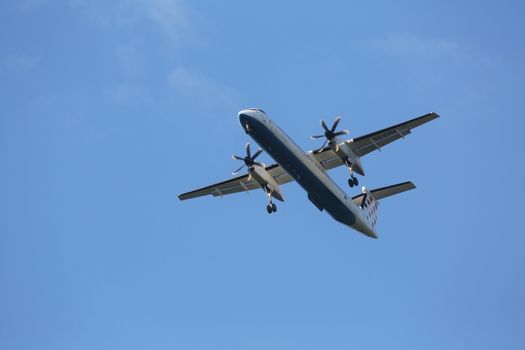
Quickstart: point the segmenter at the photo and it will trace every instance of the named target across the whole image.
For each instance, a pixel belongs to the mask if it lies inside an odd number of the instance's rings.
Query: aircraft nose
[[[239,113],[238,117],[241,125],[247,134],[248,133],[252,130],[251,129],[250,124],[254,117],[254,111],[250,110],[244,110],[240,112]]]
[[[240,111],[238,117],[239,117],[239,121],[242,121],[240,122],[246,121],[254,117],[255,115],[255,111],[249,109],[245,109]]]
[[[239,121],[241,124],[242,125],[249,121],[250,116],[246,114],[241,112],[242,113],[239,113],[238,117]]]

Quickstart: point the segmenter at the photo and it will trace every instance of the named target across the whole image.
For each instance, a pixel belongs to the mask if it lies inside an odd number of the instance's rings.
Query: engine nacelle
[[[350,146],[349,146],[347,142],[342,142],[336,145],[330,144],[330,148],[343,160],[347,160],[350,165],[355,172],[360,175],[364,176],[365,174],[359,158],[352,150]]]
[[[279,185],[263,166],[257,165],[253,165],[249,170],[252,177],[264,188],[270,191],[272,196],[273,197],[280,201],[284,201],[284,196],[283,198],[282,192]]]

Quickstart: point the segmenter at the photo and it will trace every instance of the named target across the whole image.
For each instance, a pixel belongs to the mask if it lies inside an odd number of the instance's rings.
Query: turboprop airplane
[[[269,203],[266,208],[269,213],[276,212],[277,208],[272,198],[284,201],[280,185],[295,180],[307,192],[309,200],[321,211],[325,210],[336,220],[370,237],[377,238],[375,227],[377,220],[378,200],[415,188],[414,183],[406,182],[373,190],[362,189],[362,193],[351,198],[327,175],[326,170],[344,164],[352,168],[349,170],[364,174],[359,158],[393,141],[408,135],[411,129],[438,117],[434,112],[388,128],[340,143],[335,137],[325,137],[334,144],[315,151],[304,152],[287,134],[260,109],[251,108],[239,112],[239,121],[242,127],[262,148],[252,155],[249,142],[245,147],[246,157],[233,156],[233,158],[245,162],[235,173],[241,170],[244,166],[248,167],[248,173],[234,178],[179,195],[180,201],[206,195],[219,196],[261,188],[267,193]],[[267,166],[254,160],[262,153],[263,148],[277,163]],[[322,124],[325,129],[336,135],[337,120],[330,130]],[[357,183],[352,176],[352,182]]]

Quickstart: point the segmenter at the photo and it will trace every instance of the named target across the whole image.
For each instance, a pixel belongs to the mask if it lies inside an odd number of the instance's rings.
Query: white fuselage
[[[325,210],[336,220],[371,237],[378,238],[374,228],[367,219],[366,214],[328,175],[322,166],[311,153],[306,153],[274,122],[261,110],[248,109],[239,112],[239,120],[244,130],[285,170],[293,177],[308,194],[309,199],[321,210]]]

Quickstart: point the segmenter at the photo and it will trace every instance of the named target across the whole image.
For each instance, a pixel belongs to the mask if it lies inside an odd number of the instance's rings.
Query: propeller
[[[253,165],[257,165],[262,166],[262,164],[254,160],[264,151],[261,148],[252,155],[251,156],[250,143],[247,143],[245,147],[246,155],[245,157],[241,157],[236,155],[232,155],[233,160],[240,160],[244,161],[244,164],[232,173],[234,175],[238,173],[242,168],[246,166],[249,168],[253,166]]]
[[[324,143],[323,144],[319,149],[319,150],[325,147],[326,143],[332,141],[336,138],[335,137],[348,134],[350,132],[347,130],[335,131],[341,119],[340,117],[337,117],[334,122],[330,130],[324,121],[325,120],[321,120],[320,123],[324,130],[324,134],[311,136],[311,140],[312,139],[326,138]]]

